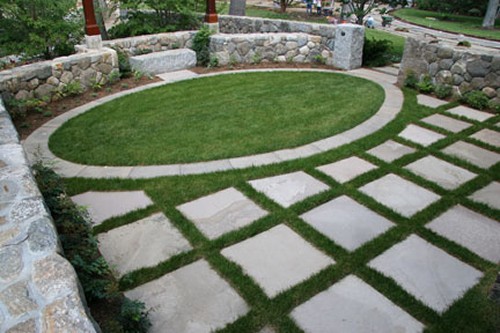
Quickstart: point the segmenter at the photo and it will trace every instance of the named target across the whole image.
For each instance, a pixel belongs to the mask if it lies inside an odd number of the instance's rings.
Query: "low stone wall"
[[[472,90],[482,90],[491,100],[500,105],[500,55],[497,53],[475,52],[471,50],[438,43],[430,43],[430,41],[408,38],[405,45],[404,53],[398,77],[398,84],[402,86],[408,73],[412,72],[416,74],[418,78],[428,74],[436,84],[447,84],[452,86],[456,94],[461,95]]]
[[[44,98],[50,100],[57,98],[68,84],[79,82],[83,89],[90,88],[94,83],[106,84],[113,72],[119,72],[118,60],[116,51],[108,48],[104,48],[100,50],[91,50],[87,52],[64,57],[14,68],[9,70],[0,71],[0,92],[4,98],[9,98],[14,97],[19,100],[35,98]]]
[[[34,180],[26,157],[13,124],[0,98],[0,266],[0,332],[12,333],[43,332],[98,332],[87,312],[84,299],[75,271],[69,262],[62,256],[57,234],[50,215]]]
[[[274,33],[260,34],[218,34],[211,37],[210,49],[212,54],[217,58],[220,65],[226,65],[232,63],[255,63],[263,61],[266,62],[296,62],[301,63],[305,62],[324,61],[330,65],[332,62],[332,57],[333,53],[321,43],[321,37],[299,33],[292,34],[282,33]]]
[[[157,52],[182,48],[191,48],[193,38],[197,31],[179,31],[181,32],[164,33],[125,38],[103,41],[103,46],[119,49],[121,51],[125,53],[129,56],[133,56],[149,52]]]

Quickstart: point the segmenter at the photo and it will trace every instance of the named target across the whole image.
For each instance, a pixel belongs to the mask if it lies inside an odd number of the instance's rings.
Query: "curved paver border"
[[[200,174],[222,171],[241,169],[253,166],[261,166],[308,157],[348,144],[367,136],[377,131],[394,119],[401,110],[404,100],[402,91],[395,86],[395,77],[366,69],[359,69],[347,72],[331,70],[311,69],[265,69],[263,70],[253,70],[231,71],[201,75],[197,77],[203,77],[250,72],[291,71],[306,71],[336,73],[340,73],[366,79],[377,83],[384,89],[385,97],[383,104],[377,113],[367,120],[353,128],[327,138],[294,148],[247,156],[195,163],[145,166],[98,166],[78,164],[66,161],[55,156],[48,148],[49,137],[66,121],[83,113],[97,106],[123,96],[144,90],[180,81],[176,79],[172,81],[155,83],[112,95],[73,109],[48,122],[32,133],[23,144],[29,159],[32,163],[40,159],[53,165],[55,170],[63,177],[144,179],[165,176]],[[192,76],[185,79],[193,79]]]

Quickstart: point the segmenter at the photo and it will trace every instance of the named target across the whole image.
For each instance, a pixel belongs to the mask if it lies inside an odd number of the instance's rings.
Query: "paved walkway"
[[[108,101],[149,88],[193,78],[247,72],[253,72],[257,70],[241,71],[233,71],[203,75],[199,76],[190,71],[182,71],[160,75],[164,82],[149,85],[103,98],[72,110],[48,122],[31,134],[25,141],[23,145],[31,162],[41,159],[53,165],[55,170],[64,177],[101,178],[126,178],[130,179],[151,178],[163,176],[198,174],[246,168],[252,166],[268,165],[310,156],[324,152],[347,144],[376,132],[394,119],[402,107],[403,99],[402,92],[394,85],[396,78],[392,75],[365,69],[359,69],[348,72],[343,72],[324,70],[315,70],[321,72],[342,73],[371,80],[382,86],[385,92],[385,99],[379,111],[369,119],[355,127],[342,133],[298,147],[261,154],[206,162],[183,164],[125,167],[119,167],[111,166],[107,167],[83,165],[63,160],[52,154],[48,147],[48,139],[64,122]],[[289,68],[284,71],[294,71]]]

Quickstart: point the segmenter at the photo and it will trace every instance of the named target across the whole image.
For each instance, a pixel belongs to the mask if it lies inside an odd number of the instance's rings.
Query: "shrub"
[[[451,96],[452,92],[452,88],[450,85],[446,85],[446,84],[444,85],[436,85],[434,91],[437,97],[441,99],[445,99]]]
[[[203,66],[207,66],[210,62],[210,52],[209,47],[210,41],[210,37],[212,33],[208,27],[204,26],[198,32],[193,39],[193,44],[192,48],[196,53],[197,61],[198,65]]]
[[[488,105],[489,108],[497,113],[500,113],[500,103],[496,102],[492,100],[491,100]]]
[[[434,90],[434,85],[430,76],[428,75],[424,75],[421,79],[416,85],[417,90],[422,93],[428,94],[433,92]]]
[[[416,74],[412,71],[411,70],[407,72],[406,77],[403,85],[409,88],[416,89],[418,82],[418,80]]]
[[[119,67],[120,75],[125,78],[131,76],[132,71],[129,60],[129,57],[125,52],[118,48],[114,48],[114,49],[117,53]]]
[[[373,38],[369,39],[365,37],[365,40],[363,48],[363,58],[362,60],[363,66],[374,67],[385,66],[391,62],[391,56],[390,52],[392,48],[392,42],[387,40],[377,40]]]
[[[76,96],[81,94],[84,90],[80,82],[76,81],[72,81],[67,84],[63,86],[60,92],[61,97]]]
[[[462,101],[473,108],[481,110],[487,107],[489,103],[489,99],[487,95],[481,91],[470,91],[463,95]]]
[[[125,298],[121,308],[119,321],[122,325],[124,333],[146,333],[151,326],[151,323],[148,318],[149,311],[146,310],[144,303],[138,301]]]
[[[471,43],[468,41],[459,41],[457,44],[457,46],[470,47],[471,47]]]

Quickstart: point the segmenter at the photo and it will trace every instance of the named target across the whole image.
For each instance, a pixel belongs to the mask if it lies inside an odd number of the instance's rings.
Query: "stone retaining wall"
[[[57,234],[50,215],[34,180],[26,157],[13,124],[0,99],[0,259],[0,332],[12,333],[53,332],[99,332],[87,312],[83,295],[75,271],[69,262],[62,256]]]
[[[89,89],[95,82],[103,85],[108,82],[110,76],[119,71],[117,53],[113,50],[108,48],[104,48],[100,50],[93,50],[65,57],[57,58],[50,61],[46,61],[18,67],[8,70],[0,71],[0,92],[4,98],[9,98],[14,97],[19,100],[23,100],[35,98],[52,100],[58,98],[66,86],[78,81],[83,89]]]
[[[404,53],[398,77],[398,84],[403,85],[406,77],[409,72],[414,72],[418,78],[428,74],[436,84],[447,84],[452,86],[456,94],[461,95],[472,90],[482,90],[491,100],[500,105],[500,54],[482,52],[484,53],[475,52],[466,48],[440,44],[427,41],[408,38],[405,45]]]
[[[224,34],[212,35],[211,40],[210,49],[212,54],[217,58],[220,65],[224,65],[240,63],[247,63],[270,62],[274,61],[279,62],[295,62],[299,63],[321,61],[332,65],[332,59],[333,53],[321,43],[321,37],[300,33],[291,34],[289,33],[276,33],[260,34]]]

